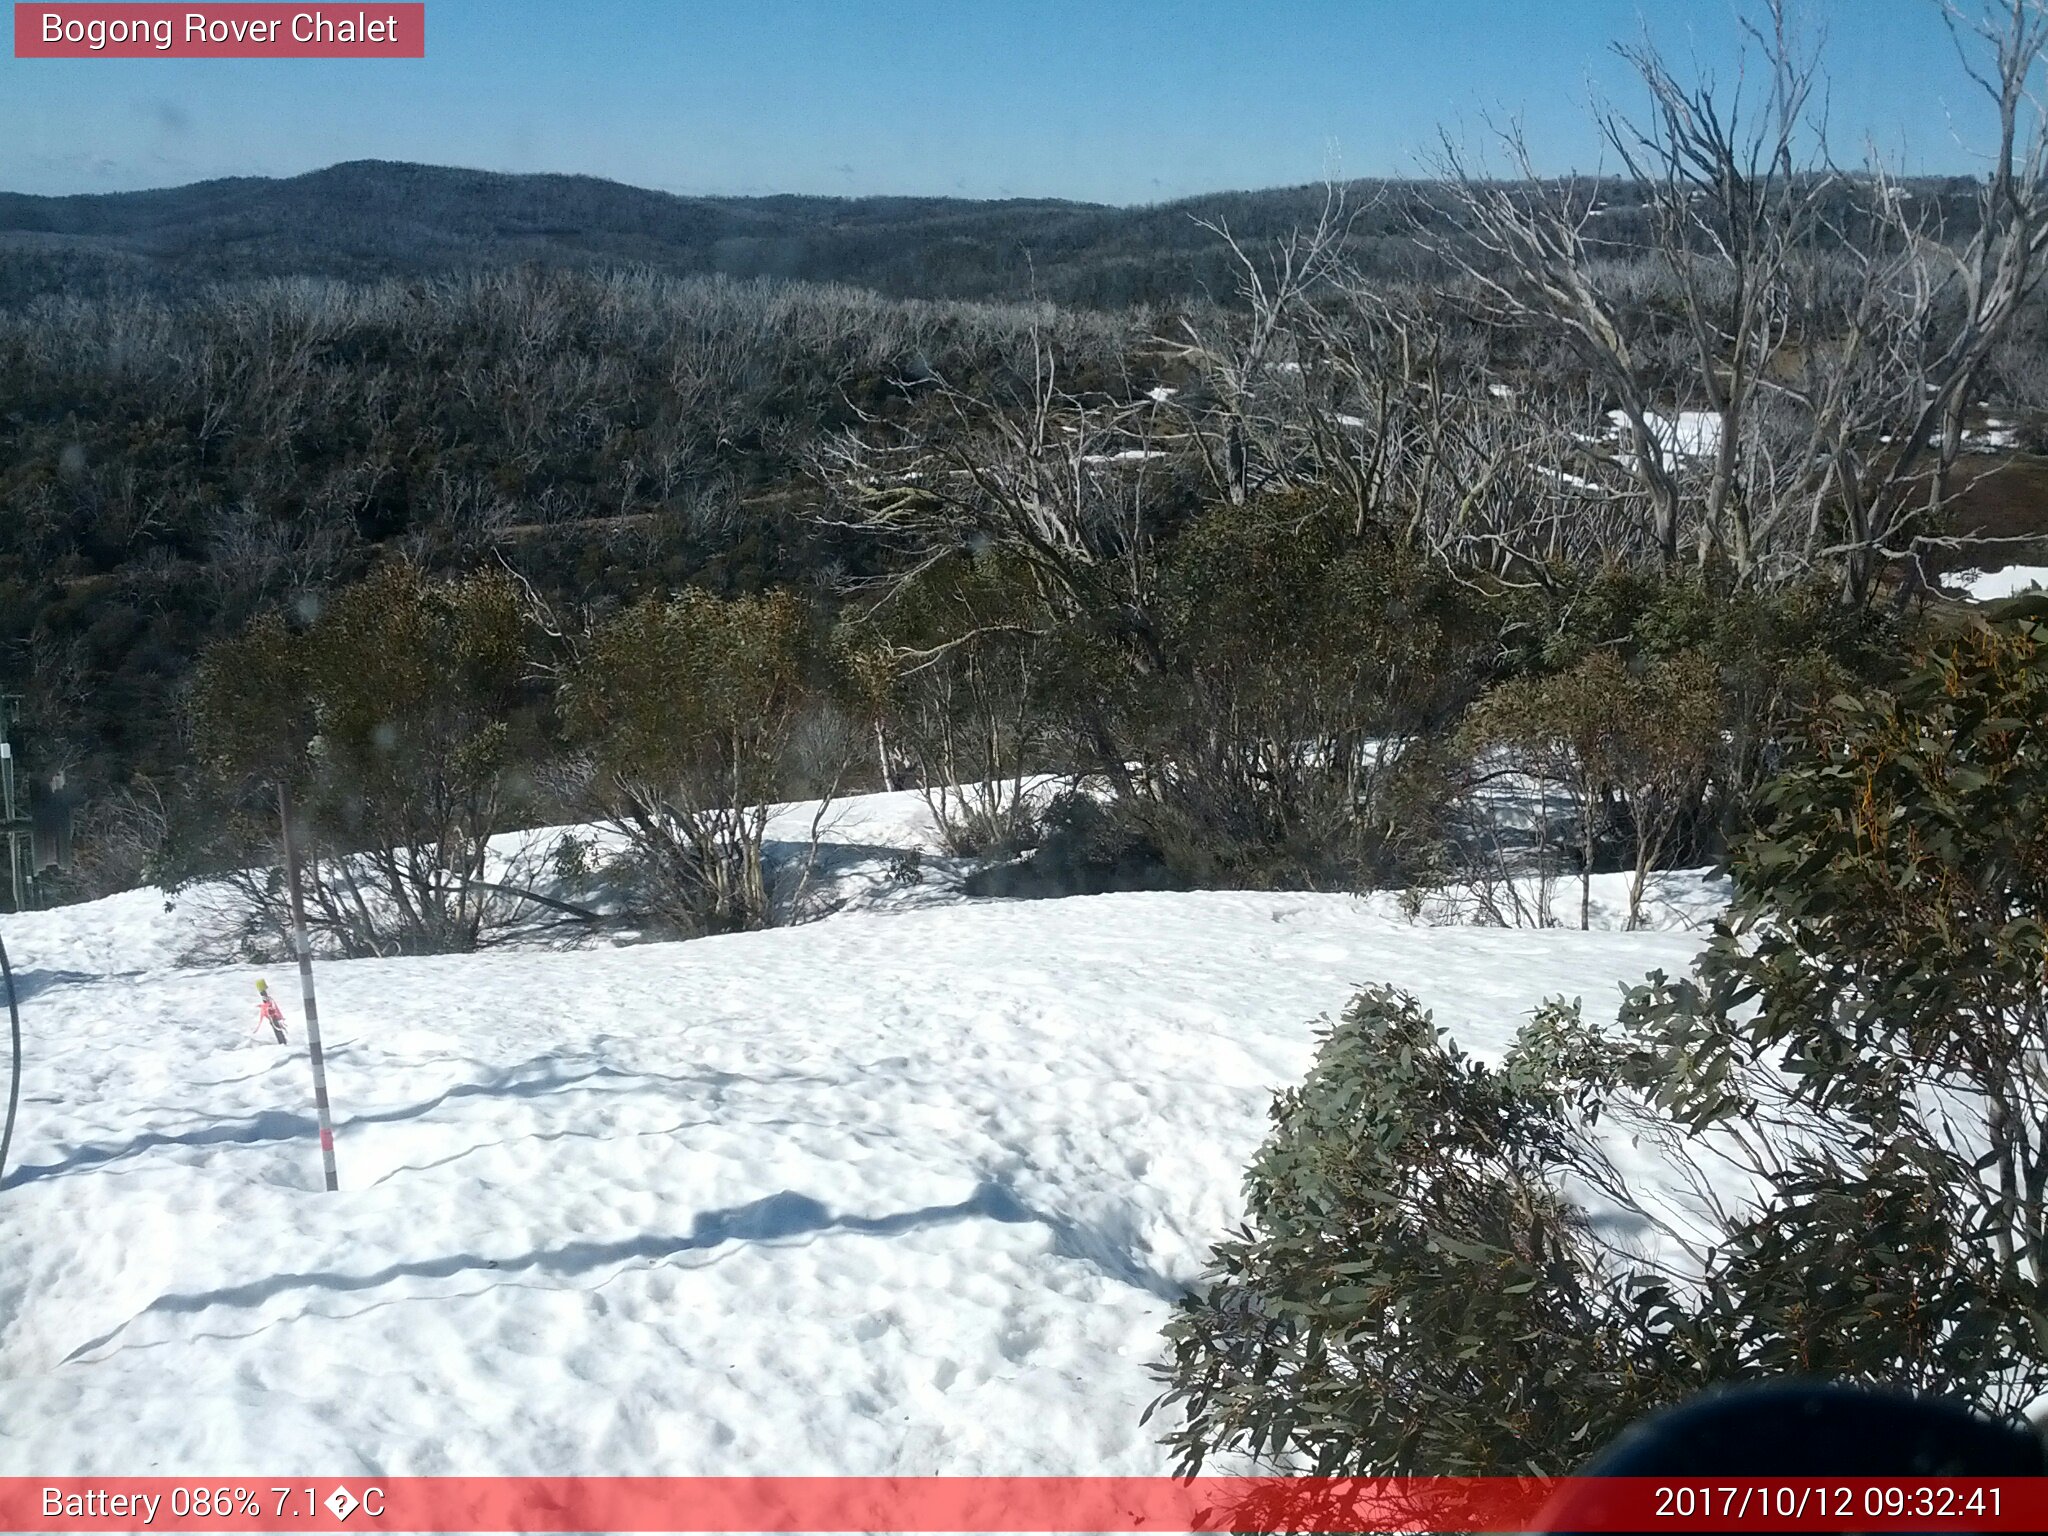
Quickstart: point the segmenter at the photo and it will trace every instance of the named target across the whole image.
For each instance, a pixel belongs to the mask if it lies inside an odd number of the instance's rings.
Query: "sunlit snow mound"
[[[769,932],[681,943],[323,964],[318,968],[342,1190],[323,1193],[293,976],[270,973],[293,1023],[289,1049],[254,1037],[253,969],[178,967],[183,918],[150,892],[0,921],[19,973],[29,1062],[13,1163],[0,1198],[0,1474],[1147,1473],[1168,1470],[1144,1410],[1161,1322],[1241,1207],[1240,1181],[1273,1092],[1307,1070],[1317,1020],[1375,981],[1411,988],[1470,1049],[1495,1054],[1539,1000],[1562,993],[1610,1016],[1618,985],[1688,964],[1698,931],[1506,930],[1410,923],[1392,899],[1204,892],[968,903],[936,880],[917,899]],[[921,837],[902,798],[877,797],[840,825],[865,848]],[[1711,909],[1713,889],[1693,876],[1661,882],[1666,915]],[[1625,1172],[1647,1190],[1660,1173],[1621,1147]],[[1618,911],[1619,876],[1599,884],[1603,921]]]
[[[1971,599],[1982,602],[1995,601],[2048,587],[2048,567],[2015,565],[1988,572],[1966,571],[1951,579]]]

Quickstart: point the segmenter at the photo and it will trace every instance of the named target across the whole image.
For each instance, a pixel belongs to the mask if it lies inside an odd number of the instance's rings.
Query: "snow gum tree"
[[[1495,180],[1447,138],[1441,166],[1456,208],[1457,239],[1437,241],[1494,322],[1563,344],[1597,382],[1628,445],[1618,456],[1641,512],[1636,544],[1670,567],[1687,557],[1732,571],[1744,586],[1827,569],[1848,605],[1870,603],[1901,564],[1908,593],[1924,580],[1923,556],[1958,539],[1945,525],[1967,417],[2000,347],[2016,334],[2048,252],[2048,125],[2040,93],[2048,59],[2048,4],[2034,0],[1943,3],[1962,67],[1997,121],[1968,232],[1953,232],[1880,161],[1854,173],[1837,167],[1826,150],[1826,80],[1817,50],[1797,37],[1788,4],[1773,0],[1749,23],[1762,88],[1683,82],[1652,47],[1619,47],[1649,98],[1644,113],[1604,115],[1602,133],[1634,185],[1647,195],[1648,244],[1671,292],[1677,343],[1662,342],[1628,292],[1640,274],[1612,261],[1612,210],[1594,181],[1541,181],[1519,128],[1505,128],[1501,147],[1518,180]],[[1694,412],[1695,427],[1682,430],[1673,408]]]
[[[724,599],[689,588],[669,599],[647,599],[600,625],[589,635],[562,687],[562,708],[570,739],[586,754],[592,802],[629,842],[650,906],[686,933],[719,932],[766,927],[777,913],[763,851],[770,805],[778,790],[784,756],[813,696],[811,614],[788,593]]]
[[[1368,989],[1325,1032],[1310,1076],[1273,1103],[1273,1129],[1247,1175],[1247,1226],[1216,1248],[1210,1288],[1185,1302],[1168,1327],[1165,1404],[1179,1409],[1184,1423],[1166,1437],[1189,1475],[1218,1450],[1245,1452],[1319,1475],[1539,1475],[1564,1471],[1670,1391],[1668,1358],[1587,1221],[1557,1190],[1568,1173],[1613,1186],[1612,1172],[1580,1128],[1579,1103],[1559,1065],[1585,1045],[1573,1006],[1553,1005],[1532,1021],[1500,1069],[1471,1060],[1404,994]]]
[[[2048,622],[1977,623],[1895,684],[1836,700],[1768,786],[1731,864],[1737,900],[1686,978],[1655,974],[1627,995],[1612,1033],[1589,1027],[1575,1002],[1542,1007],[1496,1069],[1468,1059],[1404,997],[1368,990],[1326,1034],[1308,1080],[1275,1100],[1272,1131],[1248,1172],[1246,1226],[1215,1249],[1210,1278],[1168,1324],[1163,1403],[1181,1411],[1167,1438],[1187,1472],[1224,1450],[1326,1475],[1567,1473],[1634,1417],[1714,1384],[1798,1373],[1936,1392],[2010,1415],[2048,1389],[2048,761]],[[1643,1141],[1698,1197],[1684,1218],[1634,1202],[1600,1149],[1603,1123]],[[1671,1241],[1653,1248],[1591,1212],[1620,1209]]]
[[[198,672],[192,702],[193,733],[219,780],[251,791],[242,814],[261,823],[275,810],[265,791],[288,784],[306,825],[309,927],[346,953],[370,955],[472,950],[492,924],[510,917],[507,894],[485,878],[489,837],[518,824],[539,736],[538,713],[527,688],[528,636],[517,589],[500,574],[436,581],[409,566],[394,563],[338,594],[299,630],[271,616],[208,651]],[[285,895],[272,873],[234,876],[255,927],[282,930]]]
[[[1695,1132],[1734,1131],[1745,1162],[1776,1191],[1765,1211],[1736,1227],[1706,1304],[1716,1348],[1759,1363],[1969,1389],[2000,1407],[2016,1407],[2048,1386],[2048,932],[2048,624],[1975,624],[1896,687],[1838,700],[1817,726],[1812,744],[1763,794],[1756,833],[1737,850],[1735,908],[1687,979],[1652,978],[1623,1011],[1637,1054],[1630,1073],[1676,1122]]]
[[[1590,927],[1591,874],[1610,825],[1626,845],[1631,871],[1629,926],[1640,923],[1645,882],[1678,837],[1685,818],[1701,804],[1714,762],[1724,704],[1714,669],[1698,651],[1686,650],[1632,668],[1607,649],[1591,652],[1569,671],[1516,679],[1489,693],[1466,723],[1466,739],[1477,751],[1504,750],[1545,788],[1560,786],[1571,802],[1580,880],[1579,927]]]
[[[1155,608],[1162,666],[1131,682],[1122,725],[1146,771],[1130,808],[1197,883],[1348,888],[1390,882],[1431,855],[1434,760],[1428,747],[1468,701],[1483,665],[1484,639],[1467,592],[1438,569],[1385,537],[1354,537],[1341,502],[1315,493],[1257,495],[1241,506],[1217,506],[1189,526],[1161,555]]]

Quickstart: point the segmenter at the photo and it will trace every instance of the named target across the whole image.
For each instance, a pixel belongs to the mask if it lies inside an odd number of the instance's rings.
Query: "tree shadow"
[[[101,1167],[159,1148],[267,1144],[317,1136],[318,1124],[310,1115],[265,1110],[245,1119],[178,1131],[149,1131],[122,1142],[70,1146],[57,1161],[37,1164],[21,1163],[6,1171],[0,1190]],[[351,1128],[421,1119],[449,1102],[466,1098],[533,1099],[597,1079],[657,1081],[719,1093],[735,1084],[774,1081],[791,1074],[759,1079],[720,1071],[687,1076],[629,1071],[601,1064],[571,1073],[558,1068],[525,1078],[518,1075],[538,1065],[555,1065],[553,1057],[539,1056],[509,1068],[486,1081],[459,1083],[430,1098],[394,1109],[360,1112],[336,1123],[337,1136],[344,1136]]]
[[[122,978],[101,973],[59,969],[17,969],[12,972],[15,990],[15,1000],[18,1005],[23,1004],[43,992],[61,987],[100,983]],[[125,975],[138,976],[144,973],[134,972]]]
[[[498,1259],[466,1252],[396,1262],[366,1273],[350,1274],[330,1270],[282,1273],[239,1285],[162,1295],[118,1326],[70,1351],[67,1364],[111,1343],[143,1317],[197,1314],[216,1307],[252,1308],[291,1292],[353,1293],[373,1290],[402,1279],[446,1279],[465,1274],[485,1274],[497,1279],[530,1272],[565,1280],[636,1260],[658,1261],[731,1243],[767,1243],[837,1233],[890,1237],[929,1227],[973,1220],[1042,1225],[1054,1233],[1056,1253],[1091,1264],[1121,1283],[1139,1285],[1173,1300],[1181,1291],[1127,1254],[1112,1255],[1067,1222],[1032,1209],[1001,1183],[984,1179],[964,1201],[875,1217],[835,1213],[813,1197],[786,1190],[745,1204],[698,1214],[686,1233],[648,1233],[608,1241],[578,1240]]]

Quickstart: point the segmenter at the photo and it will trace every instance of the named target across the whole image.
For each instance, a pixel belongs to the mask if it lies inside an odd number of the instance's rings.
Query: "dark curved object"
[[[2027,1477],[2048,1474],[2048,1448],[2025,1422],[2000,1422],[1952,1401],[1903,1392],[1810,1381],[1789,1381],[1716,1390],[1640,1423],[1591,1460],[1577,1475],[1587,1478],[1752,1476],[1765,1477]],[[1574,1532],[1599,1493],[1582,1487],[1563,1494],[1544,1515],[1539,1529],[1553,1533]]]
[[[22,1061],[21,1033],[14,981],[3,941],[0,941],[0,982],[4,982],[10,1019],[11,1063],[10,1089],[4,1123],[0,1123],[0,1185],[4,1185],[8,1149],[10,1145],[18,1107]]]

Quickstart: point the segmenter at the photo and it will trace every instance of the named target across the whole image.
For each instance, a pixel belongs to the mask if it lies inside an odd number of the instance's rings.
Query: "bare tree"
[[[1157,505],[1168,482],[1152,402],[1066,389],[1053,339],[1034,327],[1021,380],[1013,392],[970,393],[936,377],[921,382],[922,419],[901,428],[872,419],[820,447],[812,471],[828,497],[822,522],[868,536],[897,557],[893,572],[864,592],[872,612],[962,550],[993,552],[1021,570],[1048,622],[1087,616],[1145,672],[1159,671],[1163,659],[1152,612]],[[1036,633],[1035,625],[1010,614],[968,627],[929,650],[896,655],[896,667],[916,667],[1000,633]],[[1082,727],[1104,770],[1120,780],[1128,771],[1100,710],[1093,710]]]
[[[2045,0],[2001,0],[1974,14],[1943,6],[1967,70],[1996,108],[1999,136],[1969,230],[1952,235],[1934,206],[1922,208],[1879,162],[1858,178],[1831,169],[1815,107],[1822,84],[1817,52],[1795,38],[1782,0],[1769,0],[1764,23],[1748,25],[1767,84],[1758,103],[1709,83],[1683,84],[1649,45],[1621,47],[1648,91],[1651,109],[1642,121],[1611,113],[1601,121],[1607,143],[1649,198],[1649,244],[1676,297],[1683,347],[1664,357],[1604,253],[1597,183],[1539,181],[1518,129],[1500,134],[1520,181],[1482,179],[1447,139],[1441,159],[1459,216],[1456,232],[1433,243],[1465,276],[1490,319],[1563,337],[1614,406],[1628,449],[1619,462],[1644,492],[1648,542],[1664,565],[1677,564],[1685,544],[1749,582],[1834,563],[1845,602],[1867,603],[1892,563],[1948,536],[1940,524],[1974,386],[2036,283],[2048,234],[2048,162],[2037,86],[2048,29]]]
[[[1783,292],[1789,264],[1811,246],[1836,180],[1826,167],[1821,126],[1809,112],[1819,81],[1817,51],[1803,50],[1788,21],[1785,0],[1769,0],[1766,25],[1743,23],[1760,51],[1768,83],[1760,110],[1746,111],[1741,78],[1724,107],[1711,84],[1685,85],[1647,43],[1618,48],[1648,89],[1652,104],[1647,126],[1610,114],[1602,124],[1607,141],[1648,192],[1657,259],[1677,285],[1693,380],[1713,427],[1710,445],[1695,442],[1708,468],[1697,498],[1697,549],[1702,561],[1719,557],[1748,579],[1788,513],[1779,449],[1783,440],[1762,417],[1771,399],[1766,390],[1793,316]],[[1802,134],[1811,141],[1804,164],[1799,159]]]
[[[1545,183],[1539,178],[1519,128],[1508,125],[1500,135],[1521,178],[1510,183],[1481,177],[1447,136],[1439,157],[1460,217],[1456,232],[1429,236],[1440,254],[1462,272],[1481,299],[1484,316],[1497,324],[1536,327],[1569,340],[1594,378],[1615,400],[1629,439],[1629,467],[1645,492],[1648,542],[1664,565],[1676,564],[1680,549],[1681,497],[1672,434],[1656,409],[1652,384],[1619,305],[1601,282],[1592,223],[1600,208],[1597,185],[1580,182]]]
[[[1341,274],[1341,242],[1356,213],[1347,211],[1343,189],[1330,184],[1315,225],[1281,239],[1265,261],[1245,247],[1222,221],[1198,221],[1226,246],[1234,260],[1240,321],[1220,309],[1182,320],[1179,336],[1159,338],[1168,356],[1194,369],[1212,403],[1190,435],[1212,485],[1233,505],[1242,504],[1250,493],[1288,483],[1293,457],[1285,441],[1289,427],[1300,425],[1306,371],[1312,364],[1302,344],[1313,333],[1302,323],[1315,295]]]
[[[1841,341],[1818,350],[1799,393],[1827,445],[1826,490],[1840,510],[1840,535],[1827,545],[1818,516],[1810,522],[1809,543],[1840,560],[1844,600],[1867,602],[1891,563],[1953,538],[1941,526],[1966,416],[1980,377],[2038,282],[2048,239],[2048,124],[2040,89],[2048,31],[2048,4],[2041,0],[1999,0],[1972,14],[1953,2],[1942,8],[1966,71],[1994,107],[1999,135],[1978,193],[1974,227],[1960,240],[1948,236],[1939,207],[1923,208],[1879,166],[1873,170],[1872,214],[1884,246],[1869,257],[1839,319]],[[1915,559],[1904,592],[1921,579]]]

